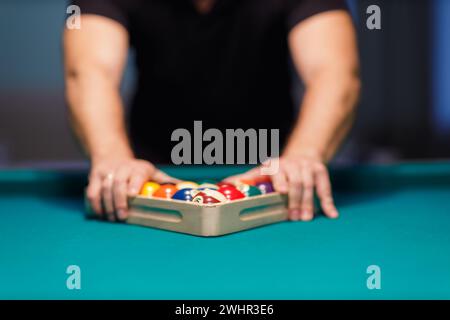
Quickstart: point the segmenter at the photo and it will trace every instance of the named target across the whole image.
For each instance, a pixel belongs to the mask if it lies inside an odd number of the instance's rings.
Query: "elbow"
[[[64,80],[65,78],[65,98],[68,105],[70,109],[73,105],[73,103],[77,96],[75,92],[79,91],[80,85],[80,76],[76,68],[66,68],[65,73]]]
[[[335,92],[335,98],[338,105],[342,108],[345,113],[351,114],[355,112],[360,98],[362,85],[360,76],[359,69],[355,67],[355,68],[337,73],[333,75],[329,79],[327,87],[332,88],[330,92]],[[334,84],[329,83],[333,82]]]
[[[97,65],[90,63],[77,63],[79,64],[66,65],[64,74],[65,84],[65,93],[66,101],[68,101],[70,106],[80,99],[80,96],[91,95],[100,88],[117,92],[120,90],[120,80],[110,71]]]
[[[359,72],[356,71],[349,74],[346,79],[343,83],[342,92],[343,104],[349,108],[349,111],[355,111],[357,107],[361,94],[362,83],[360,77]]]
[[[362,82],[361,81],[358,67],[352,68],[329,68],[323,69],[312,77],[306,83],[306,91],[311,92],[312,96],[321,97],[328,102],[328,104],[335,106],[339,106],[339,109],[344,112],[350,114],[356,110],[361,93]]]
[[[70,111],[77,106],[79,106],[80,102],[85,95],[91,93],[94,83],[98,85],[101,84],[99,77],[94,75],[93,72],[94,69],[89,70],[79,66],[80,65],[66,65],[64,71],[65,99]]]

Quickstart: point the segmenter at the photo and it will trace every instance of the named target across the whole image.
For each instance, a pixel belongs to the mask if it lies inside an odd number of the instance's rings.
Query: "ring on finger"
[[[112,187],[114,179],[114,175],[113,173],[110,173],[106,174],[103,178],[103,185],[109,187],[107,188]]]

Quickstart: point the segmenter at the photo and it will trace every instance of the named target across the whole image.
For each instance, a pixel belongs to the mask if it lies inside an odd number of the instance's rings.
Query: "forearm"
[[[122,101],[117,84],[113,83],[106,73],[96,69],[84,70],[73,67],[68,70],[66,77],[66,91],[73,127],[84,148],[90,157],[92,161],[113,155],[116,157],[132,157],[132,152],[127,138]]]
[[[124,27],[110,19],[94,15],[83,15],[83,28],[79,30],[72,30],[66,29],[63,36],[66,94],[73,126],[75,131],[87,153],[93,161],[111,158],[130,158],[132,154],[127,137],[124,119],[124,112],[119,90],[128,51],[128,33]]]
[[[325,72],[321,75],[318,75],[307,84],[305,93],[298,119],[284,152],[285,155],[303,155],[321,159],[322,161],[327,162],[332,159],[341,143],[345,138],[351,128],[355,112],[355,107],[358,99],[360,83],[357,75],[351,71],[346,72],[337,72],[334,74],[330,72]]]

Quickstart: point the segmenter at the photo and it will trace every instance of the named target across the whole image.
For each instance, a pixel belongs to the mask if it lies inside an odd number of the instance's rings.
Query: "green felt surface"
[[[283,223],[217,238],[203,238],[142,227],[88,220],[84,216],[82,192],[85,184],[85,174],[76,172],[1,171],[0,179],[0,298],[17,299],[304,299],[388,299],[399,298],[450,299],[450,163],[431,163],[427,164],[406,164],[382,167],[364,167],[336,170],[332,173],[341,219],[333,221],[320,217],[311,223]],[[243,170],[239,168],[170,168],[164,170],[185,179],[196,180],[221,177]],[[381,266],[382,290],[368,290],[366,284],[366,268],[373,264]],[[69,264],[81,266],[81,290],[67,290],[66,285],[66,268]]]

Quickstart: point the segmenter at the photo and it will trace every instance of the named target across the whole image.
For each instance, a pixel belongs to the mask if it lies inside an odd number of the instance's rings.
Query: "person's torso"
[[[190,0],[149,0],[135,2],[130,14],[130,33],[131,45],[135,48],[138,73],[138,86],[131,113],[131,129],[132,137],[147,148],[161,149],[167,155],[171,132],[178,128],[192,128],[194,120],[203,120],[204,126],[221,129],[230,128],[279,128],[284,139],[293,121],[294,110],[290,92],[291,75],[288,62],[287,30],[283,8],[283,1],[273,0],[216,0],[208,13],[200,13]],[[152,140],[148,133],[158,131],[159,141]]]

